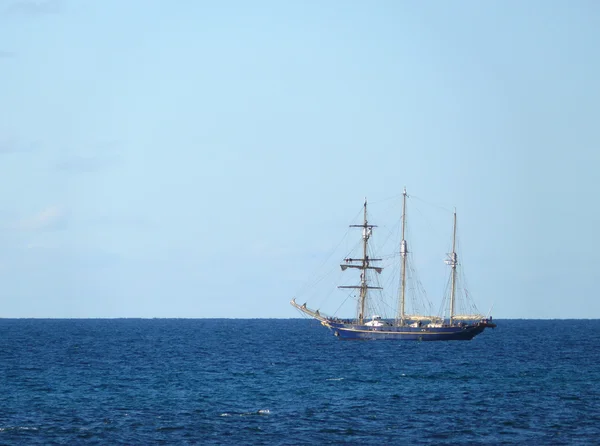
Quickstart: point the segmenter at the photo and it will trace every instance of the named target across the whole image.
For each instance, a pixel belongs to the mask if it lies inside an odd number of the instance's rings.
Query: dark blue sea
[[[470,342],[342,341],[312,320],[144,319],[64,320],[0,319],[0,444],[232,444],[298,445],[305,444],[398,444],[424,445],[489,444],[580,445],[600,444],[600,320],[499,320],[496,330],[489,329]]]

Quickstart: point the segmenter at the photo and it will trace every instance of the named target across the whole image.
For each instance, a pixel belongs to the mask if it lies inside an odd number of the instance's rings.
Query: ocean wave
[[[272,412],[268,409],[258,409],[260,410],[249,412],[225,412],[220,414],[219,416],[224,417],[239,416],[243,416],[264,415],[268,415]]]

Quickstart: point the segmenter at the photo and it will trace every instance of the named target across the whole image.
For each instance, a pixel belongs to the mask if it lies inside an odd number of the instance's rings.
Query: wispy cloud
[[[64,0],[12,0],[5,9],[6,13],[35,17],[52,14],[57,14],[63,11],[64,7]]]
[[[15,229],[27,231],[35,231],[56,230],[65,228],[67,223],[67,213],[64,208],[56,205],[52,205],[45,208],[36,214],[27,218],[22,219],[16,222],[14,226]]]

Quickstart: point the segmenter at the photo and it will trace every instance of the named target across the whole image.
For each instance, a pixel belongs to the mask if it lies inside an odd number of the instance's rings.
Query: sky
[[[299,318],[289,303],[345,232],[367,196],[382,221],[393,218],[375,204],[400,195],[403,189],[428,202],[458,210],[464,264],[472,295],[481,311],[493,307],[493,318],[600,318],[598,283],[600,211],[597,206],[600,181],[600,3],[593,1],[367,1],[35,0],[0,0],[0,316],[13,318],[164,317]],[[446,244],[436,253],[424,238],[421,276],[436,301]],[[434,213],[429,222],[449,234],[450,216]]]

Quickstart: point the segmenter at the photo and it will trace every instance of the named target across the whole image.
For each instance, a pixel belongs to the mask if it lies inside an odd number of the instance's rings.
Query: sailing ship
[[[403,196],[401,238],[399,246],[400,262],[400,287],[398,307],[396,317],[392,319],[386,319],[374,313],[369,321],[366,314],[371,290],[383,290],[381,286],[372,286],[369,277],[373,274],[381,274],[383,268],[380,263],[383,259],[369,257],[369,241],[376,225],[370,224],[367,218],[367,200],[365,199],[363,213],[363,223],[349,226],[362,229],[362,256],[358,258],[347,257],[341,265],[342,272],[353,268],[361,271],[360,282],[356,285],[342,285],[337,288],[358,290],[357,313],[355,320],[346,320],[323,314],[319,311],[308,308],[306,303],[299,305],[294,297],[289,303],[301,312],[317,320],[332,331],[334,335],[340,339],[389,340],[430,341],[470,340],[488,328],[496,328],[491,316],[485,317],[477,311],[470,314],[461,314],[456,311],[457,297],[457,268],[459,264],[456,249],[456,209],[453,214],[452,252],[448,253],[446,264],[450,266],[450,287],[448,313],[436,316],[407,313],[407,270],[408,244],[405,238],[406,224],[406,200],[408,196],[404,188]],[[477,310],[473,303],[472,308]]]

